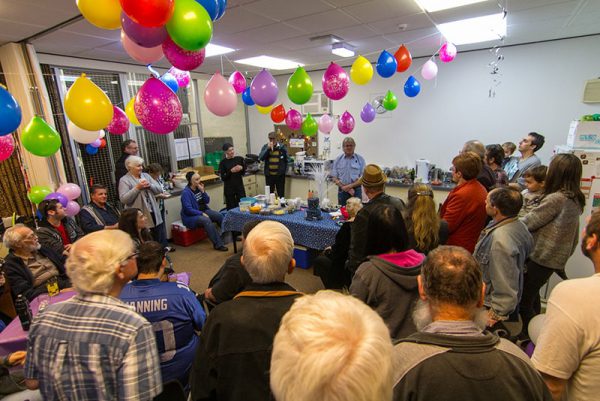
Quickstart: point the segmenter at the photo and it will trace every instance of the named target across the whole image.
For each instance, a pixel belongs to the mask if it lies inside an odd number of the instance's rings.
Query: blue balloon
[[[172,74],[167,72],[162,77],[161,75],[160,80],[168,86],[172,91],[176,93],[179,88],[179,86],[177,80]]]
[[[253,106],[255,103],[252,98],[250,92],[250,87],[248,87],[243,91],[242,95],[242,99],[245,104],[249,106]]]
[[[22,119],[22,113],[19,105],[14,97],[8,92],[4,86],[0,85],[0,136],[4,136],[10,134],[16,130],[20,124]]]
[[[96,148],[88,144],[85,148],[87,154],[88,153],[90,155],[94,155],[98,153],[98,148]]]
[[[397,61],[394,56],[390,53],[388,51],[384,50],[379,57],[376,65],[376,69],[379,75],[384,78],[388,78],[394,75],[396,71],[397,67]]]
[[[212,21],[214,21],[217,19],[219,14],[220,8],[219,0],[196,0],[196,2],[203,6],[208,13]]]
[[[413,97],[417,96],[420,92],[421,88],[419,81],[416,79],[411,74],[407,80],[404,86],[404,91],[405,95],[409,97]]]
[[[227,7],[227,0],[217,0],[219,4],[219,12],[216,18],[216,20],[219,20],[224,14]]]

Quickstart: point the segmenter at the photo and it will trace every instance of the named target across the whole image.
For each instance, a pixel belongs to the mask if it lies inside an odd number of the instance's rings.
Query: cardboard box
[[[572,121],[570,127],[569,133],[567,137],[567,146],[576,149],[600,149],[600,121]]]

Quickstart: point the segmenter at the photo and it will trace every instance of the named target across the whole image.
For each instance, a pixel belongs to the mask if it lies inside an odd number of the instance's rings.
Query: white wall
[[[467,139],[478,139],[486,144],[510,141],[517,143],[527,132],[536,131],[546,136],[546,143],[539,154],[544,164],[548,162],[554,145],[565,143],[570,121],[583,115],[600,112],[600,105],[585,105],[581,101],[585,81],[600,76],[600,53],[595,50],[600,44],[599,36],[512,47],[501,49],[505,59],[500,65],[501,83],[496,89],[496,98],[488,98],[488,91],[493,81],[488,64],[494,57],[486,50],[461,54],[450,64],[438,62],[439,70],[437,81],[425,81],[420,75],[420,68],[427,59],[415,59],[409,71],[384,80],[375,73],[372,81],[364,86],[351,85],[349,94],[342,101],[333,102],[333,113],[338,115],[347,110],[356,118],[356,126],[351,135],[357,141],[357,150],[366,160],[390,167],[394,165],[414,165],[414,159],[426,158],[443,168],[448,168],[452,159]],[[389,89],[394,92],[400,101],[397,109],[377,118],[370,125],[360,121],[360,112],[364,104],[376,94],[383,94]],[[261,114],[252,106],[249,111],[250,146],[253,153],[257,153],[266,141],[266,133],[274,129],[269,115]],[[412,99],[405,96],[403,90],[404,83],[411,73],[422,83],[421,93]],[[280,91],[278,102],[283,102],[287,110],[291,105],[286,94],[287,76],[277,78]],[[344,136],[335,127],[331,135],[333,157],[341,152],[340,144]],[[316,91],[320,91],[323,71],[310,73]]]

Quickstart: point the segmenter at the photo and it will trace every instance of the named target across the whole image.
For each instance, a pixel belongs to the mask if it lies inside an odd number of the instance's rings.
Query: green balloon
[[[186,50],[195,51],[205,47],[210,41],[212,37],[213,25],[210,17],[208,13],[202,5],[194,0],[175,0],[174,14],[166,24],[166,28],[170,37],[177,45]]]
[[[309,76],[303,67],[298,67],[292,76],[289,78],[287,86],[287,93],[290,100],[294,103],[299,105],[304,104],[310,100],[312,96],[313,92],[313,85],[311,80]]]
[[[392,91],[388,90],[382,102],[383,107],[387,110],[390,111],[394,110],[397,106],[398,104],[398,100],[396,96]]]
[[[27,195],[28,199],[33,203],[35,204],[39,204],[45,197],[51,193],[52,193],[52,191],[49,187],[45,186],[32,186],[29,191]]]
[[[43,157],[47,157],[52,155],[58,151],[62,143],[60,136],[56,131],[41,118],[36,115],[25,128],[21,136],[21,141],[26,150],[35,155]]]
[[[593,121],[600,121],[600,114],[597,113],[592,115],[593,119]]]
[[[591,115],[585,115],[582,117],[582,121],[593,121],[593,116]]]
[[[308,113],[305,119],[302,124],[301,128],[303,133],[308,136],[313,136],[317,133],[318,127],[316,120],[312,117],[310,113]]]

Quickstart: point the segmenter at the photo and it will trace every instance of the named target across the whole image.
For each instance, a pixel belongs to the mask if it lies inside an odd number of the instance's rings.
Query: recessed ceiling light
[[[355,55],[354,48],[346,43],[342,42],[340,43],[336,43],[332,44],[332,53],[338,56],[343,57],[351,57]]]
[[[506,35],[506,31],[507,21],[504,13],[500,13],[491,15],[456,21],[437,25],[437,29],[441,32],[446,39],[456,45],[482,42],[500,39]]]
[[[237,60],[234,61],[237,63],[249,65],[276,70],[294,69],[299,66],[304,66],[304,64],[289,60],[262,55],[260,56]]]
[[[429,12],[434,12],[447,9],[459,7],[466,5],[482,2],[488,0],[415,0],[418,5],[423,9]]]
[[[235,51],[235,49],[230,48],[210,43],[205,47],[206,52],[204,57],[210,57],[224,54],[229,53]]]

